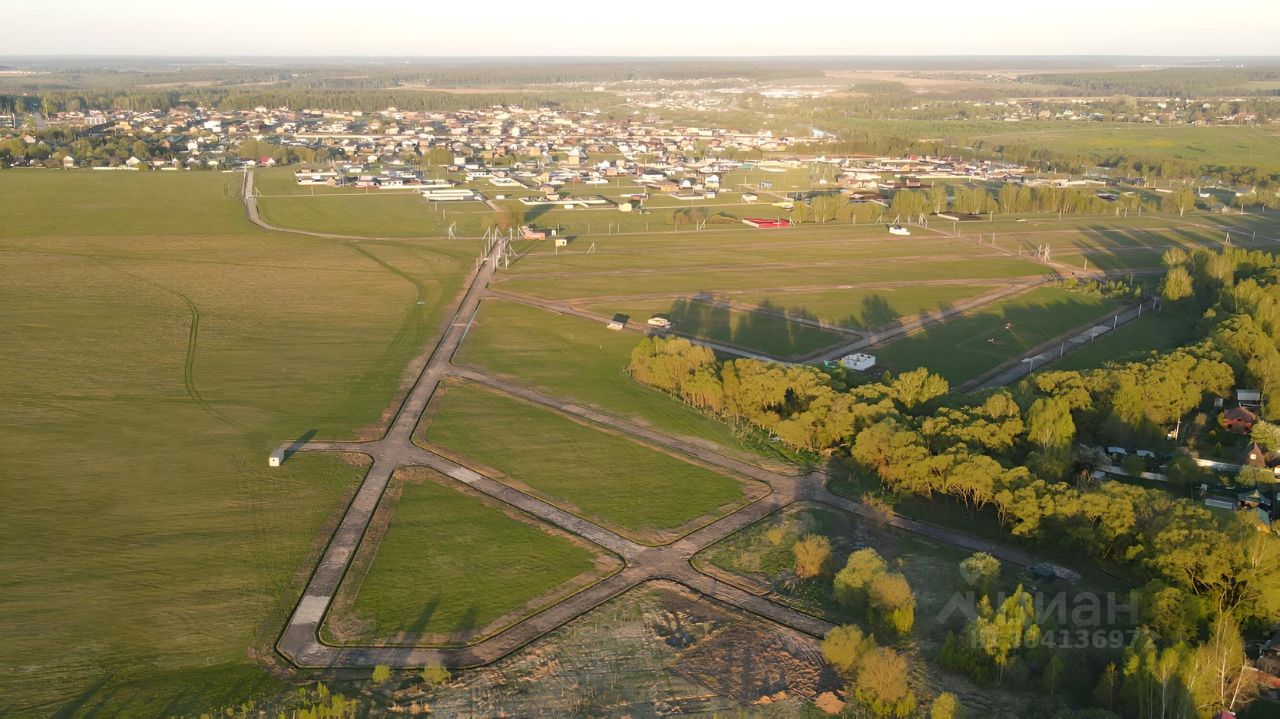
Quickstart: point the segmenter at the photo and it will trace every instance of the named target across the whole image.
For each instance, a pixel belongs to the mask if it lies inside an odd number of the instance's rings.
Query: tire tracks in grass
[[[187,308],[190,319],[187,346],[184,361],[183,379],[185,393],[204,411],[226,425],[243,428],[242,424],[232,419],[211,405],[201,394],[196,384],[194,376],[196,355],[199,335],[200,312],[198,306],[184,293],[155,281],[116,266],[101,257],[96,257],[97,261],[104,266],[138,281],[148,284],[180,299]]]

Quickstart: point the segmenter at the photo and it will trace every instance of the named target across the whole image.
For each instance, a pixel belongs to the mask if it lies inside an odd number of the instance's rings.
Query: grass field
[[[414,237],[437,236],[444,234],[443,229],[427,204],[417,194],[388,193],[367,195],[350,194],[263,198],[258,201],[260,217],[273,226],[354,236],[381,237]]]
[[[705,339],[733,344],[783,359],[797,358],[851,339],[849,335],[837,333],[785,318],[769,312],[745,311],[701,301],[678,299],[674,300],[642,300],[589,307],[594,311],[609,317],[619,313],[628,315],[633,321],[642,323],[654,314],[665,314],[674,324],[674,329],[680,333]]]
[[[902,372],[922,366],[947,378],[954,386],[973,378],[1068,330],[1087,323],[1118,307],[1115,301],[1053,287],[1043,287],[986,306],[974,313],[937,325],[928,326],[924,330],[872,350],[882,365]]]
[[[632,350],[639,344],[638,336],[608,331],[600,324],[569,315],[562,315],[515,303],[491,299],[483,302],[477,317],[454,361],[483,369],[555,395],[604,410],[618,416],[652,426],[666,433],[712,443],[731,450],[740,445],[727,426],[660,392],[633,381],[626,371]]]
[[[1093,152],[1105,155],[1119,154],[1143,157],[1167,157],[1196,162],[1254,165],[1263,157],[1280,157],[1280,138],[1266,128],[1223,126],[1219,127],[1165,126],[1111,123],[1079,123],[1068,125],[1058,123],[1030,123],[987,134],[966,134],[968,141],[980,140],[988,147],[1004,144],[1011,144],[1046,147],[1062,153]]]
[[[463,458],[501,471],[503,481],[526,489],[539,496],[594,521],[648,541],[663,541],[681,533],[681,529],[744,501],[744,487],[737,480],[627,439],[574,421],[549,410],[467,385],[454,385],[436,402],[435,413],[423,439]]]
[[[844,262],[902,258],[974,257],[994,254],[993,250],[939,235],[923,235],[905,240],[889,236],[883,226],[851,225],[805,225],[784,230],[724,229],[718,227],[700,232],[653,232],[649,234],[578,238],[565,249],[556,249],[547,243],[535,243],[509,271],[513,275],[620,270],[661,270],[682,269],[695,266],[715,267],[810,263],[816,265]]]
[[[1123,362],[1144,359],[1151,351],[1168,350],[1190,342],[1203,333],[1197,331],[1195,314],[1166,306],[1160,313],[1149,313],[1104,335],[1087,345],[1068,354],[1050,367],[1056,370],[1080,370],[1097,368],[1110,361]]]
[[[274,641],[310,567],[308,557],[364,471],[335,457],[299,456],[282,468],[267,470],[265,454],[280,443],[313,431],[320,437],[350,437],[375,424],[399,387],[407,361],[439,330],[443,309],[456,295],[479,247],[468,243],[354,245],[259,231],[245,223],[239,202],[224,194],[224,182],[239,190],[239,176],[205,173],[36,173],[0,172],[0,193],[24,212],[0,225],[0,325],[5,328],[0,350],[0,424],[5,437],[5,480],[0,486],[0,520],[7,529],[0,554],[0,691],[5,711],[20,715],[91,712],[109,715],[198,713],[211,704],[236,703],[270,680],[251,657]]]
[[[959,301],[995,291],[999,285],[989,284],[923,284],[869,288],[828,290],[804,292],[747,292],[722,295],[721,298],[756,306],[770,306],[791,316],[809,317],[834,325],[854,329],[876,329],[891,323],[900,318],[945,308]]]
[[[379,541],[366,538],[356,558],[356,565],[343,581],[326,633],[335,634],[334,627],[342,627],[341,640],[384,642],[391,638],[412,643],[463,643],[498,622],[506,624],[555,600],[575,577],[588,581],[617,565],[596,555],[582,543],[544,525],[533,523],[423,468],[399,469],[374,521],[386,531]]]
[[[570,299],[627,295],[673,295],[703,292],[839,285],[883,281],[887,276],[901,282],[943,278],[981,281],[1042,274],[1048,269],[1032,261],[1003,257],[977,259],[904,259],[871,261],[833,265],[782,267],[753,267],[749,266],[691,269],[682,267],[671,271],[580,274],[550,277],[518,277],[500,282],[500,288],[551,299]]]
[[[294,168],[273,168],[255,171],[255,190],[259,196],[258,205],[261,218],[268,223],[278,227],[361,237],[400,238],[446,236],[449,225],[454,224],[456,236],[480,236],[495,217],[493,211],[481,202],[469,202],[434,204],[424,201],[415,189],[338,188],[323,186],[299,186],[294,177]]]
[[[243,180],[242,173],[180,172],[104,172],[27,169],[0,174],[0,191],[7,207],[23,211],[7,211],[0,227],[0,238],[56,237],[79,238],[93,236],[170,235],[195,236],[243,235],[259,233],[259,229],[245,221],[245,211],[241,199]]]

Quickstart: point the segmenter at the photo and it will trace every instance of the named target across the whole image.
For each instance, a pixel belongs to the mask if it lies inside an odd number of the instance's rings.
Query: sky
[[[1280,3],[1275,0],[1127,0],[1073,0],[1067,4],[1042,0],[914,0],[906,2],[710,0],[592,0],[519,1],[383,0],[356,3],[349,0],[219,0],[213,3],[184,0],[63,0],[52,7],[38,2],[12,2],[4,11],[0,55],[321,56],[408,57],[487,56],[757,56],[780,55],[1102,55],[1229,56],[1280,54]]]

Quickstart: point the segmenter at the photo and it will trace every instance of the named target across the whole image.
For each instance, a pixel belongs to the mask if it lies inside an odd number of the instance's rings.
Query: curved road
[[[493,662],[641,583],[657,579],[673,581],[730,606],[805,633],[822,636],[832,624],[698,571],[690,561],[699,551],[797,501],[823,503],[867,518],[883,519],[866,506],[830,492],[823,472],[784,475],[575,403],[553,397],[516,383],[450,364],[478,310],[506,242],[496,243],[473,273],[459,307],[383,437],[371,442],[309,441],[297,451],[359,452],[374,461],[328,544],[278,640],[276,649],[296,666],[309,668],[420,667],[433,662],[459,669]],[[421,465],[591,542],[622,559],[623,569],[564,600],[477,642],[464,647],[335,646],[322,641],[318,633],[395,470]],[[663,546],[645,546],[486,476],[472,468],[414,444],[411,438],[441,380],[454,376],[579,419],[594,423],[767,485],[768,494]],[[1025,565],[1033,562],[1029,552],[895,515],[883,520],[893,526],[973,551],[986,551],[1006,561]],[[246,173],[245,205],[249,218],[265,228],[276,229],[257,220],[250,173]]]
[[[305,235],[329,239],[348,240],[392,240],[437,239],[428,237],[382,237],[354,236],[274,226],[261,219],[257,204],[257,196],[254,191],[254,175],[252,171],[245,171],[242,193],[243,202],[245,206],[247,219],[253,224],[269,231]]]

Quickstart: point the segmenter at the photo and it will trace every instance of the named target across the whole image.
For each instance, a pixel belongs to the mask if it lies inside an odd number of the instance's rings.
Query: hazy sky
[[[906,2],[707,0],[566,0],[538,1],[380,0],[369,2],[326,0],[121,0],[64,0],[58,3],[8,2],[0,15],[0,55],[97,54],[152,55],[359,55],[363,56],[624,55],[851,55],[1024,54],[1280,55],[1280,2],[1276,0],[1075,0],[1065,3],[1042,0],[915,0]]]

